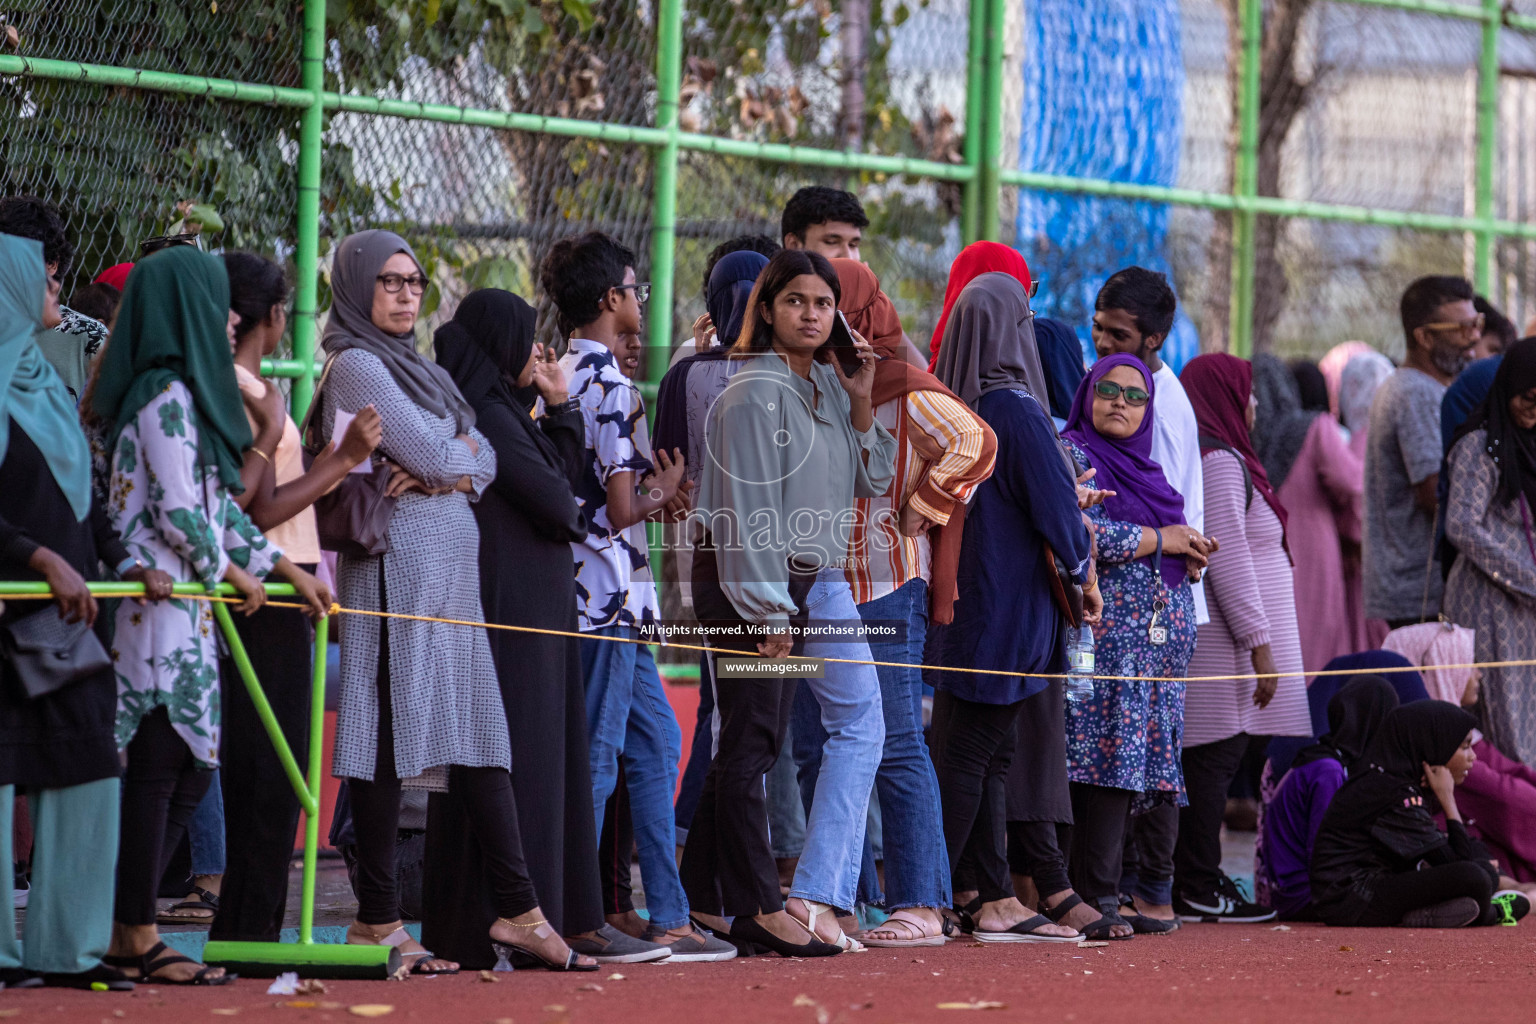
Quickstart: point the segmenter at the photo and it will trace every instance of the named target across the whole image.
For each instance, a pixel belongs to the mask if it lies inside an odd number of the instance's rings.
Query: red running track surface
[[[0,1015],[16,1020],[97,1024],[124,1021],[215,1022],[358,1022],[347,1008],[359,1004],[390,1004],[386,1022],[497,1024],[732,1024],[1010,1024],[1014,1022],[1157,1022],[1405,1024],[1420,1021],[1529,1022],[1536,1018],[1536,928],[1522,927],[1451,931],[1335,929],[1301,924],[1281,933],[1268,926],[1192,925],[1169,937],[1143,937],[1098,948],[1031,945],[981,946],[966,939],[938,948],[869,951],[808,962],[762,957],[717,964],[606,966],[594,975],[519,971],[488,984],[473,974],[398,982],[328,982],[326,994],[286,998],[266,995],[267,981],[243,980],[216,990],[142,986],[133,995],[46,990],[0,993]],[[939,1003],[999,1002],[1002,1009],[939,1009]]]

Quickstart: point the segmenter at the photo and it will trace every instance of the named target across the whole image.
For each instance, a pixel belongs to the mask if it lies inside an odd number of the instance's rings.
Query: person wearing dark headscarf
[[[1031,672],[1060,673],[1065,670],[1066,619],[1052,600],[1053,551],[1077,585],[1083,586],[1089,613],[1096,618],[1100,605],[1090,562],[1090,540],[1079,511],[1073,470],[1059,443],[1045,403],[1045,377],[1034,341],[1025,286],[1009,273],[986,273],[976,277],[955,297],[937,359],[937,379],[988,424],[998,441],[997,465],[971,501],[959,559],[953,621],[930,639],[931,664],[989,670],[995,674],[928,672],[937,689],[930,740],[942,798],[944,833],[955,894],[976,891],[961,920],[974,926],[976,939],[989,942],[1076,941],[1076,927],[1056,924],[1015,898],[1004,849],[1005,815],[1014,787],[1006,785],[1020,730],[1060,745],[1063,731],[1062,682],[1029,676]],[[1041,893],[1073,898],[1055,841],[1055,823],[1071,820],[1062,752],[1040,757],[1049,769],[1028,787],[1037,801],[1028,817],[1041,823],[1040,863],[1026,866]],[[1031,718],[1027,727],[1016,724],[1023,714]]]
[[[1308,610],[1298,621],[1304,668],[1313,672],[1333,658],[1359,649],[1351,622],[1344,573],[1345,542],[1359,546],[1365,469],[1359,456],[1352,451],[1337,422],[1326,411],[1326,384],[1317,370],[1315,402],[1324,402],[1322,410],[1306,408],[1292,373],[1276,357],[1262,353],[1253,358],[1254,394],[1258,401],[1251,441],[1288,516],[1296,608]]]
[[[1094,629],[1096,672],[1114,676],[1182,677],[1194,649],[1196,626],[1190,581],[1205,565],[1210,546],[1199,532],[1185,523],[1183,502],[1151,455],[1156,389],[1152,372],[1135,355],[1116,353],[1099,359],[1079,387],[1062,437],[1079,468],[1097,470],[1093,484],[1111,495],[1086,513],[1093,525],[1105,617]],[[1178,928],[1171,909],[1173,835],[1141,837],[1136,881],[1158,891],[1134,896],[1128,920],[1120,915],[1123,842],[1129,815],[1184,802],[1180,762],[1184,685],[1133,679],[1096,680],[1093,697],[1067,706],[1066,735],[1074,823],[1071,861],[1074,886],[1104,916],[1087,931],[1092,938],[1128,938],[1136,930],[1157,934]]]
[[[485,859],[495,918],[485,942],[502,944],[557,969],[596,968],[579,960],[543,918],[525,865],[510,771],[511,748],[501,690],[486,631],[430,622],[360,617],[350,621],[342,636],[340,696],[333,773],[348,780],[356,834],[358,915],[348,929],[348,942],[397,946],[414,973],[452,973],[458,964],[432,955],[404,930],[400,917],[395,848],[402,788],[457,792],[467,805]],[[339,598],[345,606],[464,621],[484,621],[479,574],[480,533],[469,500],[481,498],[496,479],[496,452],[474,425],[476,417],[448,370],[416,353],[414,327],[427,277],[406,241],[389,231],[369,230],[347,237],[338,246],[332,273],[332,305],[323,340],[330,361],[316,401],[320,439],[338,438],[339,415],[373,405],[384,424],[378,454],[396,468],[387,549],[381,556],[341,555],[338,561]]]
[[[275,570],[293,581],[314,614],[323,615],[331,604],[330,590],[293,564],[252,523],[236,504],[245,450],[253,444],[237,386],[230,341],[228,279],[221,261],[189,247],[174,247],[139,262],[130,274],[94,395],[94,411],[108,426],[111,476],[108,512],[136,559],[167,571],[177,582],[212,584],[227,580],[246,596],[242,610],[251,614],[265,601],[260,578]],[[218,695],[218,634],[210,604],[175,599],[145,608],[123,602],[117,610],[113,648],[118,680],[117,741],[127,754],[122,803],[122,837],[118,861],[114,944],[106,963],[167,983],[220,984],[229,977],[217,968],[201,969],[165,949],[155,928],[157,884],[164,866],[162,850],[175,847],[219,760],[221,717]]]
[[[662,451],[681,450],[686,461],[684,477],[690,497],[696,492],[703,470],[703,460],[694,456],[704,448],[704,431],[710,409],[742,362],[726,358],[745,321],[752,289],[768,258],[755,250],[740,250],[723,255],[711,269],[705,288],[707,315],[712,326],[711,346],[674,361],[658,386],[652,445]],[[675,817],[679,845],[684,845],[712,754],[710,724],[714,707],[712,688],[702,685],[693,740],[675,804]],[[664,524],[685,612],[692,609],[691,567],[695,537],[690,535],[691,523]],[[700,652],[701,673],[707,672],[708,655]],[[705,339],[701,333],[694,345]]]
[[[1476,717],[1454,704],[1430,699],[1393,709],[1327,809],[1315,838],[1309,874],[1313,909],[1329,925],[1353,926],[1458,927],[1495,921],[1491,900],[1499,877],[1485,848],[1468,834],[1456,804],[1454,790],[1476,760],[1472,748]],[[1446,832],[1436,826],[1435,812],[1445,814]]]
[[[37,826],[30,859],[33,867],[22,946],[10,904],[0,907],[0,986],[20,988],[43,984],[86,988],[97,982],[120,990],[133,985],[119,970],[100,964],[111,937],[114,874],[109,868],[118,852],[120,767],[113,731],[117,685],[108,665],[65,687],[32,698],[20,683],[8,657],[0,660],[0,865],[12,865],[13,815],[21,795]],[[170,576],[138,563],[109,522],[101,500],[93,497],[89,455],[70,394],[36,342],[58,315],[56,283],[45,275],[44,248],[36,241],[0,234],[0,578],[47,583],[53,594],[51,602],[10,602],[0,609],[0,631],[62,625],[61,617],[94,625],[106,641],[105,620],[86,586],[103,562],[129,581],[145,583],[152,599],[170,594]]]
[[[1265,801],[1264,826],[1255,850],[1256,880],[1262,875],[1268,902],[1282,919],[1306,918],[1310,909],[1311,893],[1308,874],[1314,842],[1325,812],[1335,793],[1344,785],[1353,764],[1364,752],[1390,711],[1398,706],[1397,692],[1384,679],[1374,676],[1356,676],[1337,691],[1327,705],[1328,731],[1298,754],[1270,800]]]
[[[1058,320],[1037,316],[1033,322],[1037,342],[1048,388],[1050,412],[1059,429],[1063,429],[1078,387],[1086,372],[1081,344],[1075,332],[1070,326]]]
[[[1291,566],[1285,545],[1285,512],[1250,439],[1257,409],[1251,363],[1228,354],[1207,354],[1190,361],[1180,376],[1199,424],[1207,531],[1218,543],[1205,577],[1211,622],[1199,627],[1197,647],[1188,667],[1189,676],[1213,679],[1189,684],[1186,695],[1183,767],[1189,803],[1181,809],[1176,855],[1176,905],[1187,920],[1255,922],[1273,918],[1273,910],[1250,902],[1221,870],[1220,830],[1228,791],[1253,736],[1312,735],[1305,690]]]
[[[1532,555],[1530,525],[1536,517],[1536,337],[1518,341],[1505,353],[1484,404],[1469,417],[1449,454],[1450,484],[1445,516],[1447,539],[1458,551],[1447,582],[1446,615],[1451,621],[1475,630],[1478,662],[1527,660],[1536,657],[1536,565]],[[1536,689],[1530,667],[1486,669],[1482,685],[1482,728],[1489,741],[1505,755],[1527,764],[1536,763]]]
[[[1302,409],[1308,412],[1331,414],[1329,389],[1327,380],[1317,363],[1306,359],[1301,359],[1290,362],[1288,369],[1296,385]]]
[[[580,412],[570,407],[560,364],[534,343],[535,310],[511,292],[487,288],[468,294],[435,336],[436,362],[449,372],[496,456],[496,475],[473,508],[480,535],[479,562],[481,604],[489,623],[576,632],[575,578],[570,544],[588,532],[571,486],[580,464],[583,429]],[[578,641],[571,637],[494,630],[489,635],[514,763],[538,768],[514,773],[511,781],[528,872],[551,928],[569,937],[603,928],[588,761],[587,726]],[[452,787],[428,798],[423,943],[467,969],[489,969],[496,962],[485,936],[497,915],[485,877],[486,854],[475,833],[472,806]],[[530,399],[543,398],[545,415],[533,419]]]

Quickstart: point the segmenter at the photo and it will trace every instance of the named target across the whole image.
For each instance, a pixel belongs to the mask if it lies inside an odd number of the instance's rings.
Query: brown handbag
[[[1084,619],[1084,604],[1082,587],[1074,582],[1066,566],[1057,556],[1049,544],[1045,543],[1043,547],[1048,563],[1048,574],[1053,600],[1071,628],[1080,628]]]
[[[351,557],[377,557],[388,551],[388,529],[396,499],[387,494],[393,468],[386,462],[374,463],[371,473],[348,473],[336,487],[317,500],[314,506],[318,535],[322,549]],[[324,387],[334,360],[334,355],[326,363],[300,431],[307,468],[325,447],[312,434],[312,419],[320,404]]]

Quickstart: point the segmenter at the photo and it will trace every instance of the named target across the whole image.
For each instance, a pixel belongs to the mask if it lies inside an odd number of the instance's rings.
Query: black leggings
[[[1490,920],[1490,901],[1496,884],[1490,868],[1472,861],[1460,861],[1421,870],[1386,876],[1374,881],[1374,895],[1359,919],[1354,921],[1329,920],[1328,924],[1345,924],[1368,927],[1396,926],[1408,912],[1462,897],[1469,897],[1477,901],[1481,912],[1480,923]]]
[[[983,903],[1014,897],[1006,854],[1006,781],[1015,745],[1015,722],[1023,701],[1003,706],[969,701],[942,689],[936,692],[931,733],[935,767],[941,796],[945,839],[952,879],[964,859],[962,878],[969,886],[969,874],[974,870],[974,884]]]
[[[380,622],[380,666],[377,679],[379,731],[373,780],[350,779],[350,792],[356,837],[358,921],[368,925],[387,924],[401,919],[396,879],[396,847],[402,782],[396,772],[389,676],[388,638],[384,623]],[[538,900],[525,863],[510,772],[501,768],[452,766],[449,773],[449,787],[462,798],[475,835],[481,847],[495,911],[501,917],[514,918],[536,908]]]
[[[1041,900],[1071,889],[1065,860],[1058,837],[1058,825],[1054,822],[1035,822],[1009,821],[1007,825],[1008,861],[1013,874],[1030,876]]]
[[[155,924],[157,888],[171,852],[175,850],[185,832],[185,826],[211,783],[212,771],[200,767],[184,739],[172,728],[166,708],[160,705],[144,717],[128,745],[122,795],[114,920],[123,925],[138,926]]]
[[[1074,823],[1072,830],[1070,872],[1074,888],[1088,902],[1102,909],[1117,907],[1122,870],[1124,840],[1132,791],[1072,781],[1070,785]]]

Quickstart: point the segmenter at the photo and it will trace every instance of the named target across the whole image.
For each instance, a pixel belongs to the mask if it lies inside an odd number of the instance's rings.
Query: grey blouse
[[[797,376],[782,357],[772,353],[755,356],[734,375],[710,411],[703,450],[693,457],[701,463],[702,475],[695,511],[714,538],[722,590],[743,619],[775,629],[787,629],[795,605],[789,594],[786,562],[791,556],[807,568],[847,566],[856,497],[878,497],[889,488],[895,476],[896,441],[878,421],[861,433],[850,422],[851,401],[830,365],[813,364],[810,380]]]

